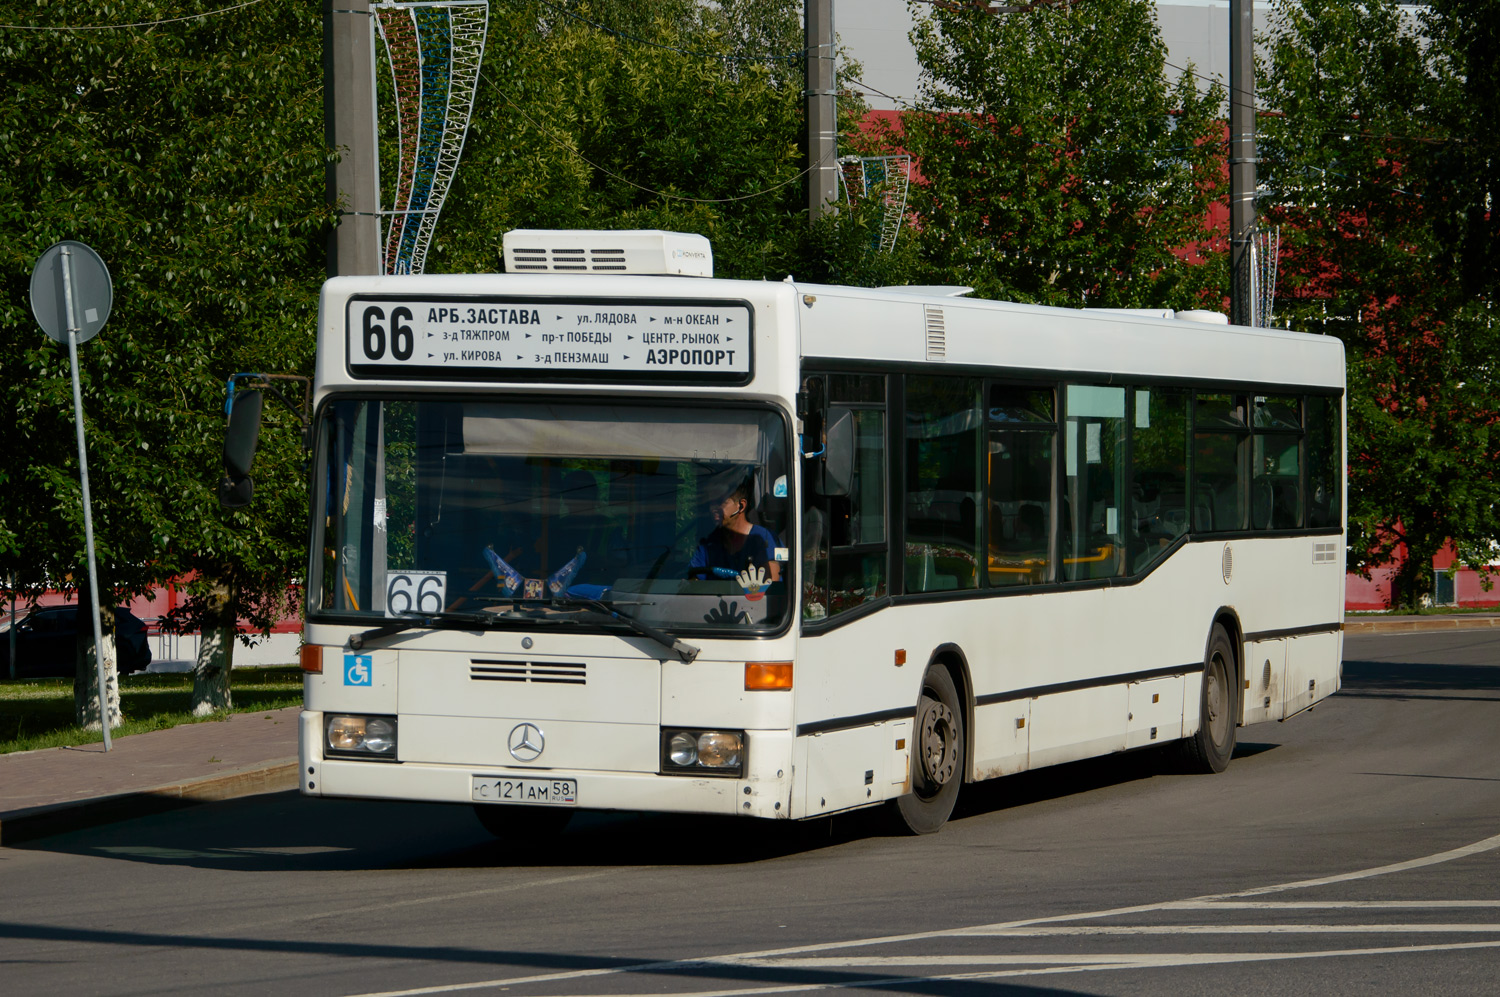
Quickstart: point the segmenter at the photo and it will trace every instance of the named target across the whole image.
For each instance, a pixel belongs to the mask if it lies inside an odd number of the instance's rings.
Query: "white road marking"
[[[1122,935],[1264,934],[1376,933],[1479,933],[1500,934],[1500,924],[1469,924],[1457,923],[1437,924],[1416,923],[1408,924],[1242,924],[1079,925],[1014,928],[981,933],[983,937],[1032,937]],[[752,963],[758,965],[800,965],[818,960],[746,960],[736,958],[732,964]]]
[[[909,987],[914,984],[940,982],[973,981],[1082,972],[1169,968],[1186,966],[1285,961],[1372,955],[1395,955],[1430,952],[1500,948],[1500,941],[1384,948],[1364,948],[1307,952],[1263,953],[1224,952],[1210,953],[1150,953],[1101,956],[1065,956],[1043,959],[1027,958],[1024,963],[1033,967],[985,972],[914,976],[886,976],[840,982],[836,984],[807,983],[762,987],[742,987],[684,992],[653,990],[608,995],[612,997],[705,997],[759,997],[765,995],[857,988]],[[433,988],[416,991],[402,991],[393,993],[436,993],[458,988]],[[597,994],[557,994],[549,997],[601,997]],[[851,965],[866,965],[864,961],[851,961]],[[461,989],[473,989],[475,985],[461,985]],[[1043,960],[1051,965],[1034,966]]]
[[[1173,910],[1190,910],[1239,909],[1252,910],[1387,909],[1438,909],[1493,908],[1500,907],[1500,900],[1397,901],[1340,901],[1318,902],[1283,901],[1230,901],[1206,900],[1202,901],[1178,901],[1173,904]]]
[[[1269,893],[1328,885],[1402,872],[1463,858],[1500,847],[1500,834],[1469,845],[1413,860],[1337,875],[1218,895],[1224,898],[1234,898],[1264,895]]]
[[[1453,861],[1500,848],[1500,834],[1462,847],[1411,860],[1325,877],[1296,881],[1237,892],[1207,895],[1188,899],[964,927],[786,947],[704,958],[647,962],[617,967],[511,977],[394,991],[368,992],[355,997],[408,997],[545,983],[621,974],[688,969],[702,966],[793,965],[786,957],[932,939],[994,936],[1033,927],[1176,910],[1243,909],[1238,899],[1371,878]],[[1058,965],[1079,956],[1032,958],[1028,964],[1047,962],[1046,968],[1008,970],[991,973],[845,981],[835,985],[801,984],[761,988],[742,988],[674,994],[670,997],[750,997],[754,995],[964,979],[991,979],[1010,976],[1119,969],[1194,965],[1211,962],[1249,962],[1497,948],[1500,940],[1432,945],[1278,953],[1149,953],[1100,956],[1107,962]],[[880,957],[848,958],[846,966],[874,965]],[[1490,901],[1450,901],[1435,904],[1500,906]],[[660,997],[660,990],[647,995],[611,995],[615,997]],[[1400,905],[1418,908],[1431,905],[1398,901]],[[1371,930],[1390,931],[1394,926],[1380,925]],[[1075,933],[1103,933],[1096,930]]]

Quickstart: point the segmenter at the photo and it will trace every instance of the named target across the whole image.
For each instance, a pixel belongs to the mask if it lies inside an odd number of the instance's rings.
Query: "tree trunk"
[[[236,633],[235,621],[230,608],[233,603],[229,587],[225,585],[217,585],[212,596],[215,611],[212,616],[220,621],[219,626],[205,627],[201,634],[193,672],[194,676],[190,711],[197,717],[230,710],[232,706],[230,677]]]
[[[86,730],[102,730],[100,703],[99,671],[96,665],[93,629],[88,613],[91,601],[85,588],[80,594],[80,610],[77,615],[76,662],[74,689],[75,723]],[[100,629],[105,669],[105,700],[111,731],[123,723],[115,646],[115,619],[112,605],[100,609]]]
[[[1433,591],[1433,578],[1432,563],[1436,550],[1419,548],[1408,543],[1404,557],[1392,579],[1392,604],[1393,608],[1419,613],[1423,604],[1423,596],[1430,596]]]

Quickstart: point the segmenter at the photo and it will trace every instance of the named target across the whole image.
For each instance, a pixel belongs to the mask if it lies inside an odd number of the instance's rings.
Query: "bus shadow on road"
[[[502,869],[566,870],[617,867],[741,865],[806,854],[874,839],[904,836],[889,805],[803,821],[768,821],[731,817],[579,811],[564,832],[530,838],[498,839],[483,829],[469,807],[402,802],[307,799],[289,791],[209,804],[27,842],[21,847],[156,864],[251,872],[431,869]],[[1072,795],[1182,773],[1169,746],[1061,765],[965,786],[952,819],[980,817]],[[1241,743],[1234,756],[1240,761],[1279,746],[1273,743]]]
[[[533,837],[497,838],[484,829],[468,806],[379,801],[313,800],[287,791],[207,804],[28,841],[15,847],[155,864],[253,872],[516,868],[557,869],[633,866],[743,864],[813,851],[851,839],[849,826],[832,820],[769,821],[727,817],[580,811],[562,833]]]
[[[965,786],[954,813],[954,819],[993,813],[1159,777],[1187,774],[1175,745],[1169,744],[1161,747],[1133,751],[1058,765]],[[1281,745],[1273,742],[1240,742],[1235,749],[1232,760],[1239,761],[1272,750]]]
[[[1437,664],[1381,661],[1344,661],[1340,695],[1366,698],[1423,699],[1469,701],[1492,701],[1500,699],[1500,665]]]

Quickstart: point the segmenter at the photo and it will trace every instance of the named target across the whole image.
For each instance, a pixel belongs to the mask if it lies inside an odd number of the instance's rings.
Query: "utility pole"
[[[323,0],[325,143],[339,153],[339,161],[326,167],[326,188],[329,204],[342,204],[341,214],[327,246],[327,276],[381,273],[378,171],[374,74],[374,29],[369,0]]]
[[[1229,161],[1230,183],[1230,322],[1250,326],[1255,320],[1251,289],[1251,240],[1256,221],[1255,196],[1256,189],[1255,88],[1253,53],[1253,0],[1231,0],[1230,17]]]
[[[837,157],[836,144],[837,120],[834,51],[833,0],[805,0],[806,87],[807,206],[810,223],[827,212],[837,197]]]

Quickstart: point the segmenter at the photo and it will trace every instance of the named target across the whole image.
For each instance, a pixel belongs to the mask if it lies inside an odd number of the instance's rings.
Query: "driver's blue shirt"
[[[715,529],[708,537],[701,539],[689,565],[692,569],[709,568],[726,568],[739,573],[752,565],[768,568],[774,558],[772,553],[779,544],[774,534],[763,526],[754,523],[738,550],[731,551],[726,543],[725,531],[722,527]]]

